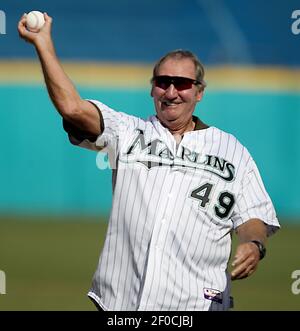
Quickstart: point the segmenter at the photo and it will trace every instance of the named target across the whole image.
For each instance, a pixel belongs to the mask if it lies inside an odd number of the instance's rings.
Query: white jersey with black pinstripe
[[[214,127],[185,133],[179,146],[170,132],[153,116],[146,120],[115,111],[97,101],[92,101],[101,111],[104,122],[104,131],[94,144],[85,139],[80,146],[96,150],[105,146],[116,161],[113,173],[113,203],[105,242],[89,295],[105,310],[227,310],[230,305],[230,278],[226,270],[231,251],[231,231],[251,218],[259,218],[268,225],[268,234],[273,233],[279,226],[272,203],[265,189],[257,168],[247,149],[241,145],[234,136]]]

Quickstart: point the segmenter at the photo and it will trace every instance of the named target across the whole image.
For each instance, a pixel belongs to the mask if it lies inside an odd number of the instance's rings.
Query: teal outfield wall
[[[78,148],[69,144],[67,137],[62,128],[61,121],[49,100],[45,88],[36,86],[0,86],[1,131],[1,169],[0,213],[19,213],[90,214],[108,214],[111,206],[111,170],[99,170],[96,166],[96,153]],[[247,146],[257,163],[267,188],[273,200],[279,215],[297,218],[300,214],[299,191],[300,177],[300,95],[295,93],[261,92],[208,91],[196,110],[196,114],[209,124],[235,134],[242,143]],[[113,90],[80,88],[80,92],[83,97],[99,99],[116,109],[145,118],[153,112],[152,101],[148,90]]]

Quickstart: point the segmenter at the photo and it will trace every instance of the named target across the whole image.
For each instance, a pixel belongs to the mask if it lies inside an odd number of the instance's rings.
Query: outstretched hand
[[[49,42],[51,45],[51,32],[52,18],[45,13],[44,14],[45,23],[43,26],[38,32],[32,32],[27,29],[26,24],[26,18],[27,14],[24,14],[21,18],[18,24],[18,30],[20,37],[26,41],[38,46],[46,47]]]
[[[231,276],[232,280],[240,279],[245,278],[251,275],[257,268],[259,262],[260,256],[259,251],[257,247],[254,243],[250,242],[245,242],[247,243],[242,243],[238,245],[234,259],[232,265],[234,268],[232,272],[231,271]]]

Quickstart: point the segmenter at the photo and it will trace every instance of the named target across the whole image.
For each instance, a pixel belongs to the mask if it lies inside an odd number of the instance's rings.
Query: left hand
[[[231,274],[231,280],[241,279],[245,278],[251,275],[257,268],[260,257],[259,251],[257,247],[254,243],[250,242],[245,242],[247,243],[242,243],[238,245],[234,259],[232,265],[234,268]]]

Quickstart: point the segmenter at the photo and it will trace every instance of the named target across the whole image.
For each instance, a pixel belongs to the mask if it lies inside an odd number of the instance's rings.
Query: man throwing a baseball
[[[93,280],[89,295],[99,308],[105,310],[227,310],[231,307],[230,288],[231,279],[242,279],[252,274],[265,254],[266,238],[280,227],[271,201],[265,189],[255,162],[245,147],[233,136],[213,126],[209,126],[193,115],[196,105],[202,99],[205,87],[203,66],[195,55],[189,51],[179,50],[169,52],[156,63],[153,72],[151,94],[153,98],[156,114],[145,120],[116,111],[96,100],[83,100],[63,70],[56,55],[51,35],[51,18],[45,13],[45,25],[38,33],[27,31],[25,15],[20,21],[18,28],[21,37],[34,45],[39,57],[49,95],[55,107],[63,118],[64,127],[72,143],[92,150],[108,152],[114,158],[113,181],[113,203],[105,242]],[[234,255],[231,274],[228,265],[231,252],[231,232],[237,233],[239,244]]]

